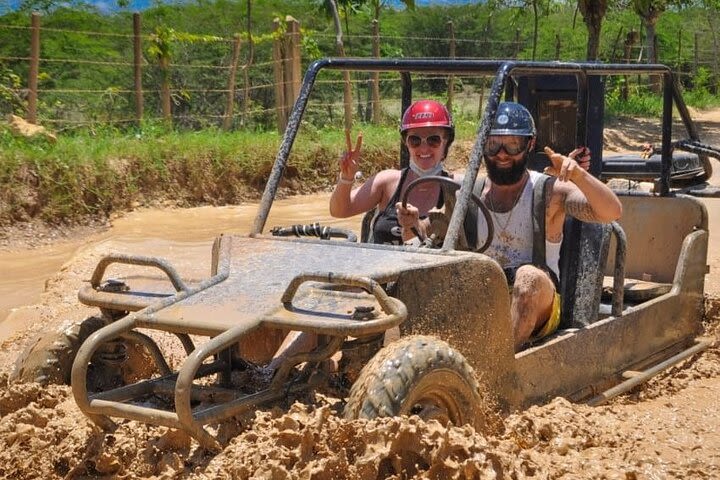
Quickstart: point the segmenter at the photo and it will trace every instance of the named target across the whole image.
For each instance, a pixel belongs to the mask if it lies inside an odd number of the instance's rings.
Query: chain
[[[525,179],[522,186],[518,191],[510,209],[509,214],[504,224],[500,230],[501,233],[504,233],[509,225],[513,213],[523,193],[529,177],[529,174]],[[495,209],[490,190],[489,190],[486,198],[489,203],[491,214],[496,224],[501,225],[496,214],[500,214],[500,212],[496,212]]]

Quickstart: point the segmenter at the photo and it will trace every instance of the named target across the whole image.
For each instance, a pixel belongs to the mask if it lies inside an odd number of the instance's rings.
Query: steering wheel
[[[340,238],[353,243],[357,243],[357,235],[350,230],[342,228],[323,226],[317,223],[302,225],[293,225],[289,227],[282,227],[276,226],[270,231],[273,236],[314,236],[323,239]]]
[[[407,202],[410,192],[414,190],[420,184],[433,182],[447,185],[451,188],[453,193],[462,187],[451,178],[442,176],[426,176],[413,180],[407,187],[401,199],[402,207],[407,208]],[[471,191],[471,198],[483,215],[487,226],[487,237],[483,245],[475,251],[482,253],[490,246],[494,235],[494,228],[491,213],[483,202]],[[417,234],[420,232],[414,232]],[[422,237],[420,240],[424,240]]]

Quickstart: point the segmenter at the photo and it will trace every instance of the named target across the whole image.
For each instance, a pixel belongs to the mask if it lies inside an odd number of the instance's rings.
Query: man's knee
[[[513,297],[517,298],[532,297],[547,297],[551,300],[555,290],[552,280],[547,272],[533,265],[523,265],[517,269],[515,280],[513,287]]]
[[[555,293],[554,283],[546,271],[532,265],[525,265],[518,268],[512,294],[512,304],[513,322],[515,326],[516,341],[523,343],[528,339],[531,333],[543,324],[550,317]]]

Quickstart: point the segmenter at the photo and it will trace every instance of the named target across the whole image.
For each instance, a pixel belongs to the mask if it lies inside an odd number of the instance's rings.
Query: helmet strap
[[[444,166],[443,162],[439,162],[433,167],[427,169],[423,169],[418,166],[411,157],[409,164],[410,169],[419,177],[432,176],[438,175],[443,170]]]

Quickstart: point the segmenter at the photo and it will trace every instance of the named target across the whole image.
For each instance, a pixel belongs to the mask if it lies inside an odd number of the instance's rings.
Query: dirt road
[[[6,376],[22,344],[38,333],[62,326],[63,320],[81,318],[94,312],[78,305],[75,293],[102,254],[119,249],[152,254],[157,251],[172,255],[173,242],[164,240],[139,240],[128,245],[108,239],[81,251],[49,280],[37,305],[23,309],[15,321],[27,327],[14,333],[0,346],[0,478],[84,478],[102,476],[117,478],[353,478],[510,478],[707,479],[720,478],[720,411],[717,400],[720,389],[720,350],[717,346],[665,372],[641,388],[604,406],[595,408],[571,404],[561,399],[508,416],[495,435],[482,435],[469,428],[447,428],[413,418],[347,422],[334,415],[338,406],[332,399],[316,398],[311,406],[299,403],[250,414],[218,430],[225,449],[215,456],[202,451],[186,435],[161,427],[152,427],[133,421],[123,421],[113,433],[100,432],[76,407],[68,386],[8,385]],[[711,273],[707,278],[707,292],[720,297],[720,200],[708,200],[711,236],[710,257]],[[720,144],[720,113],[698,116],[710,134],[705,137],[709,143]],[[716,317],[708,323],[706,335],[718,339],[720,325]],[[204,270],[207,265],[179,265],[180,271],[192,275]],[[615,134],[631,138],[626,128],[620,128]],[[198,240],[193,248],[206,248],[206,244]],[[404,467],[404,476],[392,476]]]

